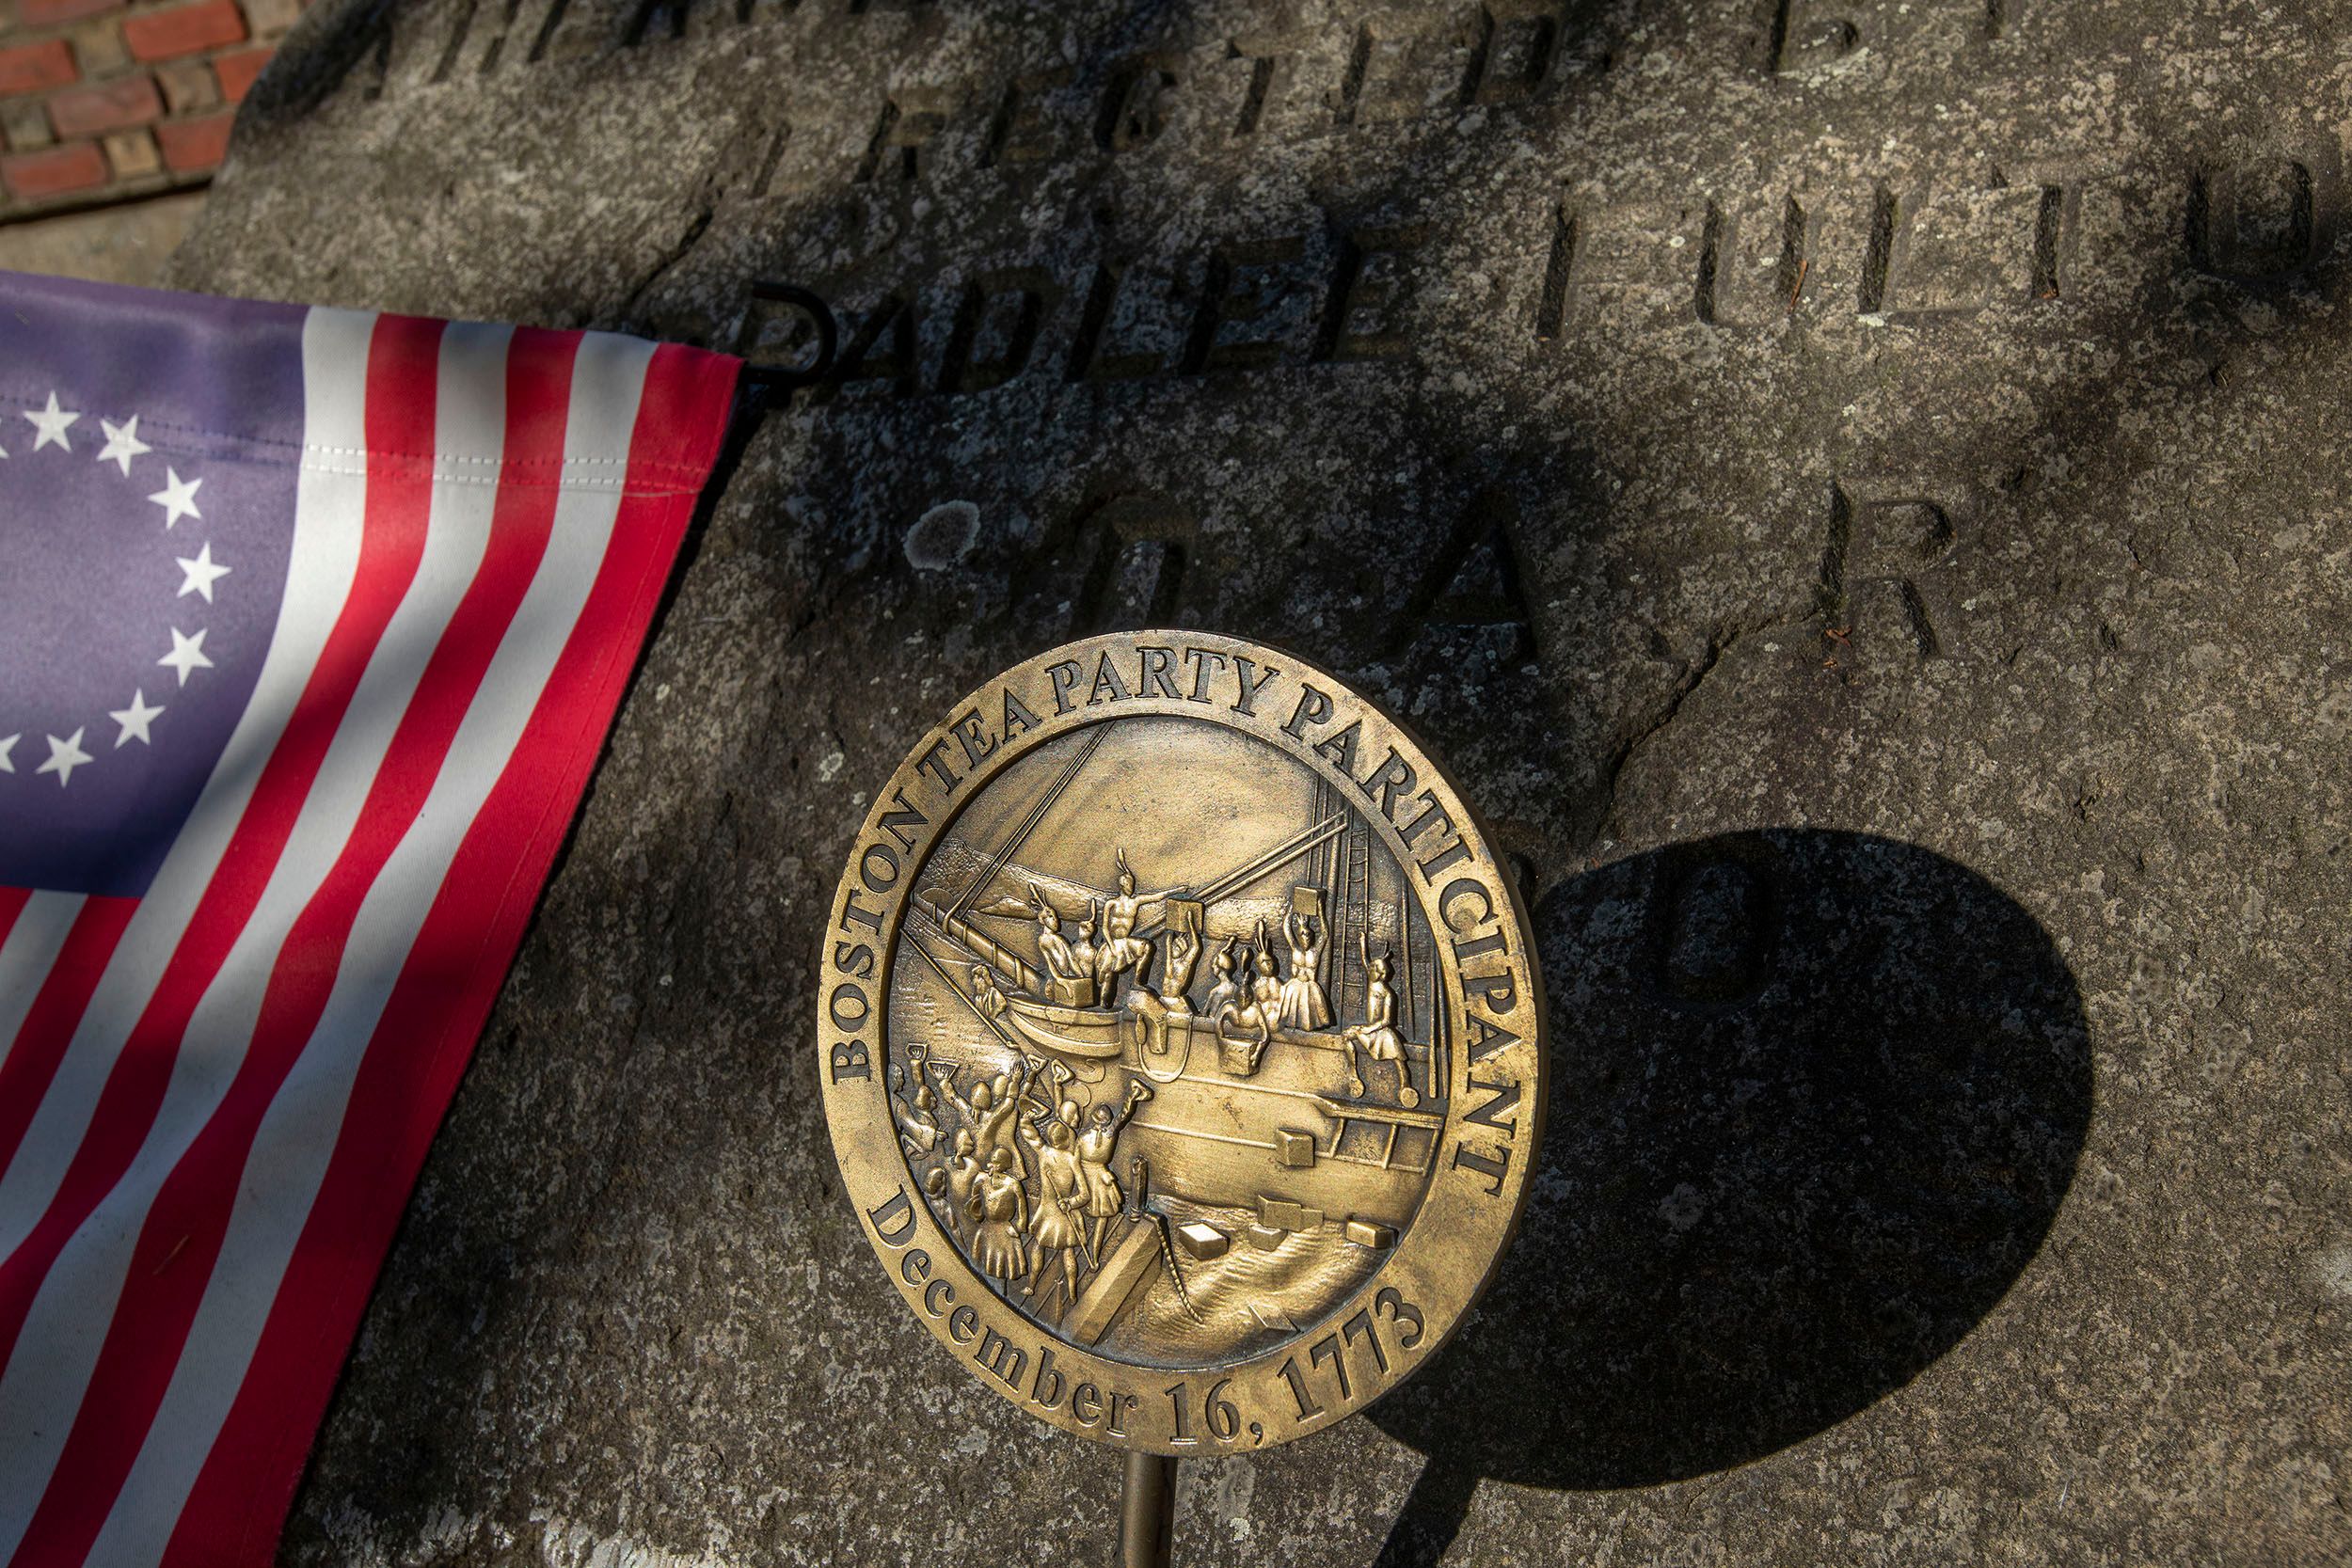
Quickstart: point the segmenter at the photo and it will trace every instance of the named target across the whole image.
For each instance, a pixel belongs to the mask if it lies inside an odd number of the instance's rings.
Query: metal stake
[[[1118,1568],[1170,1568],[1176,1458],[1132,1450],[1127,1453],[1120,1513]]]

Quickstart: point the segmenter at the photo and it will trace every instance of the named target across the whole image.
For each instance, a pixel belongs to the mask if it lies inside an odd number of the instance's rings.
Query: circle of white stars
[[[69,787],[77,768],[97,765],[101,756],[133,743],[152,747],[154,724],[170,705],[150,700],[144,687],[153,683],[164,697],[184,689],[193,674],[215,667],[204,647],[208,627],[187,632],[181,626],[199,612],[182,602],[193,596],[211,607],[219,579],[230,574],[230,566],[215,558],[210,541],[201,541],[194,556],[173,555],[182,576],[167,630],[171,646],[154,662],[173,676],[151,675],[134,686],[127,705],[106,711],[113,732],[111,747],[106,744],[105,726],[80,725],[69,736],[40,732],[49,753],[31,769],[34,776],[54,775],[60,788]],[[164,463],[163,487],[144,499],[161,509],[161,529],[172,537],[175,551],[193,540],[176,532],[183,522],[204,520],[199,499],[202,478],[183,479],[170,464]],[[34,432],[28,457],[53,447],[72,457],[90,453],[88,430],[80,432],[84,444],[78,452],[72,441],[84,412],[63,409],[52,389],[42,409],[20,411]],[[95,462],[114,465],[124,479],[132,480],[135,460],[151,455],[154,449],[138,436],[139,416],[133,414],[119,422],[101,417],[95,420],[104,438],[94,453]],[[0,775],[19,772],[14,754],[24,732],[0,736]],[[138,477],[151,482],[152,463]],[[0,460],[12,455],[0,444]]]

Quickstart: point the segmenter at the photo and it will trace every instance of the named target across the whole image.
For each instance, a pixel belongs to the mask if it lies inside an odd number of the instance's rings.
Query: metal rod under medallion
[[[1176,1458],[1131,1449],[1127,1454],[1121,1502],[1117,1568],[1170,1568]]]

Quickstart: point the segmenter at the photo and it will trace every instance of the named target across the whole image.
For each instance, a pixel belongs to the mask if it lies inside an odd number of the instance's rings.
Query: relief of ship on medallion
[[[1300,764],[1246,735],[1184,719],[1154,717],[1101,723],[1037,750],[993,780],[925,863],[893,973],[888,1019],[891,1101],[910,1169],[970,1261],[1018,1310],[1072,1342],[1138,1362],[1194,1360],[1248,1353],[1313,1323],[1364,1281],[1415,1216],[1446,1114],[1446,1022],[1428,924],[1394,858],[1345,799]]]

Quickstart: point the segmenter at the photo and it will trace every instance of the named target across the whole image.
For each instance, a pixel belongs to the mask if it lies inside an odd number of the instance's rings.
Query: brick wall
[[[205,182],[221,159],[235,109],[306,0],[0,0],[0,224],[67,210],[103,205]]]

